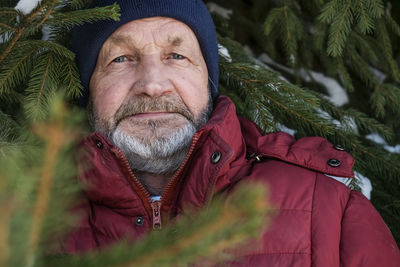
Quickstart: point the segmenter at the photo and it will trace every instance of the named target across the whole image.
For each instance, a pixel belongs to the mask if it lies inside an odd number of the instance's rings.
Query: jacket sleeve
[[[349,200],[343,215],[340,246],[340,262],[342,267],[358,266],[369,267],[371,266],[400,267],[400,252],[392,235],[389,229],[379,214],[369,201],[359,192],[355,191],[351,191]]]

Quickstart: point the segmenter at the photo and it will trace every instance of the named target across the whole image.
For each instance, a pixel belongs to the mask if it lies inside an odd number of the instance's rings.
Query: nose
[[[133,86],[133,89],[136,95],[145,95],[151,97],[157,97],[162,95],[169,94],[173,90],[173,86],[171,82],[168,78],[165,67],[163,63],[157,55],[147,55],[142,57],[140,64],[140,70],[138,74],[139,76]]]

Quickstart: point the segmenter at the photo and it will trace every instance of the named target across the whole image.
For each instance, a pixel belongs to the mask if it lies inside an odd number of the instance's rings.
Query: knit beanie
[[[104,20],[93,23],[86,23],[80,26],[74,27],[72,34],[72,51],[76,53],[76,60],[80,74],[81,81],[84,89],[82,97],[78,101],[80,106],[86,106],[88,102],[90,79],[96,65],[98,54],[103,44],[110,35],[119,27],[133,20],[157,16],[173,18],[189,26],[196,36],[199,43],[208,70],[209,80],[209,86],[212,98],[215,99],[217,94],[218,78],[219,74],[218,67],[218,47],[215,26],[209,12],[204,4],[201,0],[94,0],[89,8],[111,5],[115,3],[119,4],[121,16],[119,21],[109,20]]]

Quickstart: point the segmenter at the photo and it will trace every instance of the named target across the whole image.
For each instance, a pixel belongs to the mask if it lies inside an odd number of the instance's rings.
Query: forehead
[[[158,43],[169,43],[175,46],[178,46],[183,43],[189,44],[194,42],[197,43],[197,38],[191,29],[185,24],[175,19],[163,17],[153,17],[151,18],[146,18],[132,21],[125,24],[120,27],[107,39],[106,43],[119,45],[126,44],[140,46],[145,44],[150,39]]]

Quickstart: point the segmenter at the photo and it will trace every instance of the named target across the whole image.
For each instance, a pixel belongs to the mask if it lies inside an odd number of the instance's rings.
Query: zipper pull
[[[248,156],[248,160],[252,162],[257,161],[255,162],[260,162],[262,157],[261,155],[256,153],[252,153],[252,154]]]
[[[153,214],[153,230],[161,230],[162,225],[161,220],[161,202],[159,201],[155,201],[151,203]]]

